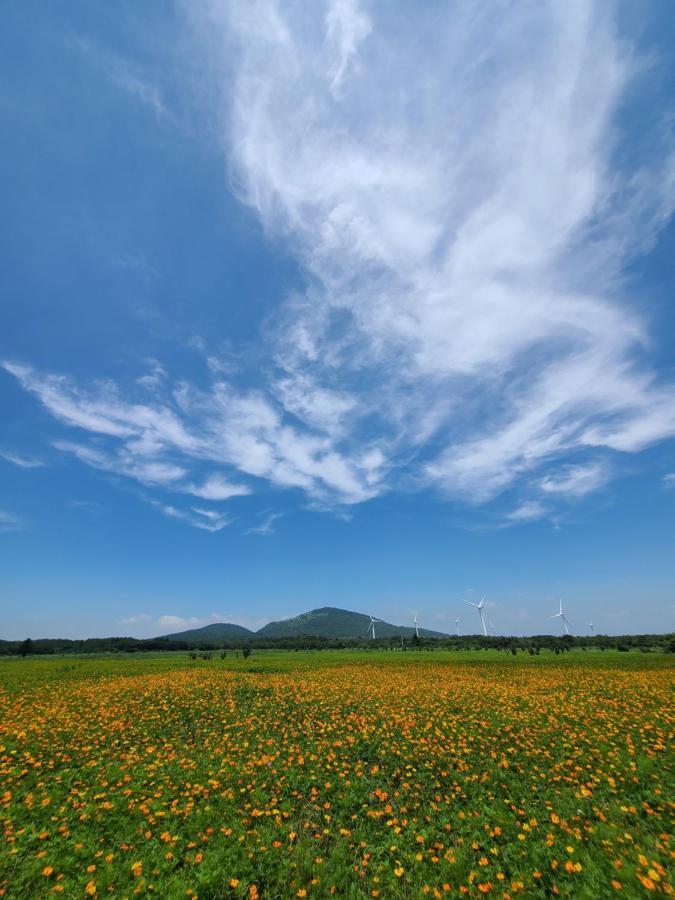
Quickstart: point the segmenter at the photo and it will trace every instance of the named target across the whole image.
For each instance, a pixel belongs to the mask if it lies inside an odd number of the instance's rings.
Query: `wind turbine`
[[[372,617],[372,615],[368,617],[370,620],[366,630],[366,635],[372,628],[372,639],[375,640],[375,623],[383,621]]]
[[[455,621],[457,637],[459,637],[459,627],[460,617],[457,617]]]
[[[418,639],[419,639],[419,633],[417,615],[415,612],[414,621],[415,634]]]
[[[566,617],[563,611],[562,605],[562,601],[560,598],[559,603],[559,612],[551,616],[551,618],[560,618],[563,624],[567,635],[571,634],[569,626],[569,622]]]
[[[474,603],[471,601],[465,599],[464,602],[468,603],[478,609],[481,624],[483,632],[483,635],[487,637],[488,633],[485,620],[483,611],[485,606],[485,595],[478,604]]]
[[[590,621],[589,626],[591,632],[591,636],[594,636],[594,625],[592,621],[591,623]]]

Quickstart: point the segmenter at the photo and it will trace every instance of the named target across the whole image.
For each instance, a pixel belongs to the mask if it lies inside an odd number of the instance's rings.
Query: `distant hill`
[[[240,640],[252,636],[256,633],[240,625],[228,623],[214,623],[202,627],[162,636],[164,638],[179,641],[199,642],[216,646],[223,641]]]
[[[293,618],[269,623],[256,632],[234,624],[215,623],[203,627],[163,636],[163,638],[175,641],[185,641],[217,646],[222,642],[256,637],[262,639],[292,638],[299,636],[308,636],[332,639],[367,639],[370,619],[369,615],[331,607],[323,607],[302,614]],[[403,631],[404,637],[411,638],[415,632],[414,627],[403,627],[384,622],[376,622],[375,629],[376,638],[399,637]],[[419,628],[420,637],[431,638],[448,637],[443,633],[421,628]]]
[[[340,639],[368,638],[369,615],[331,607],[323,607],[302,614],[293,618],[268,623],[256,633],[257,637],[273,639],[303,635]],[[402,631],[405,637],[411,638],[416,630],[412,627],[403,627],[385,622],[375,622],[375,633],[377,638],[399,637]],[[419,627],[420,637],[446,637],[447,635]]]

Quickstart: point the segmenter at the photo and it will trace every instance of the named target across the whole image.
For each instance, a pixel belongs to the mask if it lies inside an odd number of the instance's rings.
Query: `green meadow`
[[[341,897],[636,897],[673,892],[668,876],[673,805],[672,704],[673,656],[659,653],[580,651],[508,655],[495,651],[342,651],[310,652],[255,651],[247,660],[231,651],[193,660],[185,653],[9,658],[0,661],[0,775],[4,839],[0,853],[0,896],[9,897],[157,896],[170,898]]]

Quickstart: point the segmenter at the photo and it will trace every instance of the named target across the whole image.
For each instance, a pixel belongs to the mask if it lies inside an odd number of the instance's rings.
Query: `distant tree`
[[[226,650],[222,650],[220,656],[221,660],[223,660],[226,658],[227,654]]]
[[[251,648],[247,646],[243,648],[242,653],[243,658],[246,659],[251,655]]]
[[[21,643],[19,648],[19,652],[22,658],[24,658],[33,651],[33,642],[29,637]]]

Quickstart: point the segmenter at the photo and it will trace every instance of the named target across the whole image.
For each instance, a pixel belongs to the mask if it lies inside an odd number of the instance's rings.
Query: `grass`
[[[0,776],[5,840],[0,849],[0,894],[6,897],[64,896],[273,897],[567,896],[576,898],[631,897],[672,893],[668,875],[672,813],[672,659],[663,655],[591,651],[511,657],[497,652],[256,652],[250,657],[189,661],[186,654],[0,660]]]

